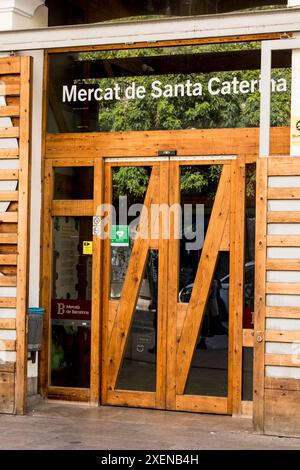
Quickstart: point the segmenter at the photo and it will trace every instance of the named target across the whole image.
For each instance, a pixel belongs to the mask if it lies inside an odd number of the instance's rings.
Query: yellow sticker
[[[93,251],[93,242],[91,241],[83,241],[83,254],[86,255],[92,255]]]
[[[291,144],[294,145],[300,145],[300,116],[292,116],[291,121]]]

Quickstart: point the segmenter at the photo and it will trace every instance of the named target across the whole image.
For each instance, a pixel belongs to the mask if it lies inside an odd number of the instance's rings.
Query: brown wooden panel
[[[2,268],[0,268],[0,271],[2,275],[0,277],[0,285],[1,287],[6,286],[15,287],[16,285],[17,279],[16,281],[16,276],[8,275],[3,275]]]
[[[0,368],[0,413],[7,413],[12,414],[14,411],[14,403],[15,383],[15,378],[14,373],[8,372],[2,372]]]
[[[20,93],[20,86],[17,84],[6,84],[4,85],[0,84],[0,95],[5,96],[18,96]],[[0,82],[2,82],[2,78],[0,75]]]
[[[54,387],[49,387],[47,391],[47,397],[48,399],[52,399],[52,398],[57,400],[62,399],[60,400],[83,402],[89,402],[90,398],[90,390],[88,389],[79,388],[73,389],[74,388]]]
[[[268,167],[268,176],[281,176],[300,175],[300,157],[284,157],[282,158],[274,158],[270,159]]]
[[[3,362],[5,363],[0,363],[0,372],[4,372],[11,373],[15,372],[15,363],[9,362]]]
[[[267,283],[266,284],[266,293],[269,294],[284,294],[295,295],[300,294],[300,284],[296,283],[285,283],[273,282],[269,282]]]
[[[16,341],[10,340],[0,340],[0,351],[16,351]]]
[[[59,216],[69,216],[73,215],[80,216],[94,216],[94,204],[93,200],[68,200],[66,201],[56,200],[52,202],[52,215]]]
[[[45,152],[46,158],[60,158],[73,157],[80,151],[80,156],[90,158],[91,151],[95,158],[106,156],[114,157],[155,156],[161,148],[176,148],[178,155],[236,155],[244,154],[259,155],[259,129],[255,128],[247,129],[219,129],[197,130],[129,132],[75,134],[50,134],[46,135]],[[289,154],[290,128],[271,128],[271,152],[275,154]]]
[[[275,212],[268,212],[267,217],[267,222],[270,223],[300,223],[300,212],[277,212],[273,211]]]
[[[250,329],[243,329],[243,347],[253,347],[254,345],[254,330]]]
[[[17,159],[19,156],[19,150],[17,149],[0,149],[0,159]]]
[[[10,319],[0,318],[0,329],[10,330],[14,330],[16,326],[16,322],[15,319]]]
[[[7,212],[3,213],[0,213],[0,222],[11,223],[17,223],[18,221],[18,213],[16,212]]]
[[[287,343],[300,342],[300,331],[294,331],[270,330],[266,330],[265,335],[265,340],[271,342],[285,342]]]
[[[0,254],[0,265],[16,265],[17,261],[17,255],[15,254]]]
[[[279,390],[284,390],[299,391],[300,393],[300,380],[298,379],[288,379],[278,378],[266,377],[265,380],[265,387],[266,389]]]
[[[287,247],[299,247],[300,245],[300,238],[299,236],[287,235],[268,235],[267,238],[267,246],[274,247],[282,247],[280,246]]]
[[[16,300],[15,298],[1,297],[0,298],[0,307],[5,308],[15,308],[16,306]]]
[[[19,127],[15,127],[3,128],[0,127],[0,138],[18,138],[19,136],[20,131]]]
[[[267,259],[266,264],[266,269],[269,270],[297,271],[300,270],[300,260],[294,259]]]
[[[12,106],[6,105],[8,106],[0,106],[0,117],[15,117],[19,116],[20,113],[19,106]]]
[[[227,414],[228,406],[228,402],[227,398],[219,397],[204,397],[193,395],[188,396],[182,395],[178,395],[176,398],[176,410],[207,413]]]
[[[266,307],[266,317],[271,318],[289,318],[300,319],[300,307]]]
[[[209,225],[205,239],[198,268],[191,297],[177,350],[176,383],[176,388],[177,394],[182,395],[184,391],[200,326],[202,322],[209,291],[222,239],[225,226],[229,215],[230,199],[227,194],[230,194],[230,166],[224,165],[213,207]],[[217,225],[218,231],[214,230]]]
[[[0,233],[0,244],[16,244],[17,242],[17,233]]]
[[[10,202],[11,201],[18,201],[18,191],[1,191],[0,189],[0,201]]]
[[[0,68],[0,80],[2,79],[2,75],[9,74],[19,74],[21,71],[21,61],[20,57],[13,57],[9,58],[5,58],[1,59]]]
[[[299,357],[298,359],[296,355],[278,354],[273,354],[267,353],[265,356],[265,365],[272,366],[294,367],[298,367],[300,366],[300,362]]]
[[[266,220],[267,214],[267,178],[268,158],[259,158],[257,162],[256,191],[256,241],[255,264],[255,298],[254,321],[254,338],[260,336],[264,339],[265,323],[265,310],[266,298],[265,294],[266,272],[266,236],[267,224]],[[265,369],[264,365],[265,345],[264,341],[260,342],[254,341],[254,363],[253,386],[253,419],[255,429],[260,432],[263,431],[264,421],[264,381]]]
[[[284,199],[282,200],[296,199],[300,199],[300,188],[268,188],[268,199],[271,200],[277,200]]]
[[[139,408],[155,408],[156,406],[155,398],[155,394],[150,392],[128,391],[114,390],[116,391],[108,391],[108,400],[110,404],[114,404],[120,406],[127,406]]]
[[[0,170],[0,180],[5,180],[3,181],[10,180],[18,180],[19,176],[19,170]]]
[[[265,417],[264,430],[266,434],[285,436],[300,436],[300,391],[276,390],[265,389]]]

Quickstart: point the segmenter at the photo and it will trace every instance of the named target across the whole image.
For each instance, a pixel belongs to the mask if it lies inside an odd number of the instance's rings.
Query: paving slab
[[[29,411],[26,416],[20,416],[0,415],[0,450],[15,450],[20,449],[33,450],[160,450],[202,450],[206,449],[235,450],[275,450],[300,449],[300,439],[293,439],[259,435],[254,433],[251,420],[242,418],[233,418],[229,416],[210,415],[191,413],[149,410],[115,407],[91,407],[84,405],[45,401],[38,401]]]

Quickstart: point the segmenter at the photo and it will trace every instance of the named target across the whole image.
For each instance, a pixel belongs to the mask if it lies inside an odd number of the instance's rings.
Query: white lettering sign
[[[205,86],[209,94],[213,96],[224,95],[232,95],[253,93],[260,90],[260,80],[255,79],[251,80],[240,80],[235,76],[229,81],[223,81],[218,77],[211,77],[206,84],[198,82],[193,82],[189,79],[182,83],[168,84],[164,84],[159,80],[155,80],[150,84],[148,90],[144,85],[134,82],[127,86],[122,88],[120,84],[116,84],[112,87],[105,88],[89,86],[83,87],[79,85],[63,85],[62,90],[62,99],[63,103],[80,102],[126,100],[144,99],[148,94],[155,99],[163,98],[190,97],[202,96],[204,94]],[[281,93],[287,91],[287,81],[283,77],[277,80],[271,79],[271,86],[272,92],[277,92]]]

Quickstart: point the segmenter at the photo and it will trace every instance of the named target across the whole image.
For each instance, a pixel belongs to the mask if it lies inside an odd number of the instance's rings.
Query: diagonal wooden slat
[[[10,202],[14,201],[18,201],[18,191],[1,191],[0,189],[0,201]]]
[[[214,273],[226,223],[229,215],[230,203],[230,199],[228,196],[230,193],[230,166],[224,165],[210,220],[209,225],[205,239],[192,293],[177,350],[176,381],[176,391],[178,395],[183,395],[199,331],[204,314],[210,288]]]
[[[7,330],[14,330],[16,327],[16,320],[13,318],[0,318],[0,329]]]
[[[17,280],[16,276],[12,275],[4,275],[0,276],[0,286],[3,287],[16,287]]]
[[[137,237],[134,243],[121,296],[117,310],[110,340],[108,347],[108,384],[110,389],[114,389],[121,364],[130,327],[133,317],[148,255],[149,245],[150,241],[149,237],[145,238]],[[139,233],[146,234],[149,226],[148,213],[152,203],[157,203],[159,194],[159,167],[154,166],[152,172],[149,183],[140,220],[139,229]]]
[[[15,181],[13,180],[18,180],[19,176],[19,171],[17,170],[11,170],[3,169],[5,170],[0,170],[0,180],[7,181],[11,181],[9,180]]]
[[[1,245],[6,244],[17,244],[17,233],[0,233],[0,243]]]

